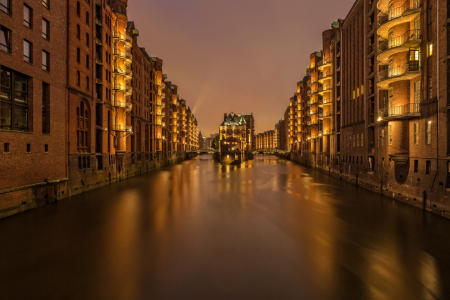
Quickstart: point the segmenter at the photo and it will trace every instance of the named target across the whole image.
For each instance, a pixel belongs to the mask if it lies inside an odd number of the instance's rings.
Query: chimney
[[[224,113],[224,121],[225,121],[227,117],[227,113]]]

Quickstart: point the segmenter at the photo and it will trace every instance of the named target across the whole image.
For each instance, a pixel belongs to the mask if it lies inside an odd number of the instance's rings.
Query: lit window
[[[430,43],[428,46],[428,54],[430,57],[433,53],[433,44]]]
[[[50,0],[42,0],[42,4],[45,8],[50,9]]]
[[[392,129],[392,125],[389,125],[388,128],[389,141],[389,145],[392,145],[393,143],[393,136]]]
[[[431,144],[431,121],[428,121],[426,124],[426,144]]]
[[[418,137],[419,129],[419,125],[416,121],[416,123],[414,123],[414,145],[418,145],[419,135]]]

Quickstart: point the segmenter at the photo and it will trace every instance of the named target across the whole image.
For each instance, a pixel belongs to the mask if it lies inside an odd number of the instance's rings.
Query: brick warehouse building
[[[0,22],[2,34],[1,56],[2,82],[0,143],[4,154],[0,159],[0,169],[9,171],[0,173],[0,218],[117,180],[187,158],[185,151],[195,151],[198,147],[198,122],[184,101],[178,102],[177,88],[169,82],[165,85],[167,77],[162,71],[162,60],[148,55],[145,49],[138,46],[137,38],[139,33],[134,24],[128,20],[126,12],[128,0],[65,1],[45,0],[26,1],[5,1],[0,7]],[[162,117],[163,113],[167,103],[168,109],[167,119]],[[165,99],[163,90],[170,96],[170,100]],[[166,119],[171,128],[165,127]],[[178,139],[178,132],[183,138]],[[192,135],[188,135],[188,127]]]
[[[66,65],[62,62],[66,62],[66,31],[67,7],[65,1],[52,1],[51,7],[49,1],[38,1],[2,1],[0,8],[1,41],[0,61],[1,69],[0,142],[2,153],[0,159],[0,217],[12,214],[50,202],[67,193],[67,179],[66,114]]]
[[[448,110],[449,81],[447,60],[449,35],[448,28],[449,9],[447,1],[433,0],[390,1],[386,0],[356,0],[345,20],[339,20],[332,24],[332,29],[323,33],[323,49],[311,55],[305,78],[297,84],[297,99],[292,98],[284,121],[288,123],[288,148],[291,152],[291,159],[329,172],[349,181],[389,196],[422,206],[430,210],[448,211],[450,196],[450,154],[450,122]]]

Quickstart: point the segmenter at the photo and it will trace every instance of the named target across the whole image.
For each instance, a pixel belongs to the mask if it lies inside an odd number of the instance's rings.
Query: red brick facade
[[[0,26],[11,35],[7,45],[2,45],[0,53],[1,80],[2,90],[0,102],[0,217],[16,213],[43,204],[52,202],[66,194],[67,180],[68,176],[67,172],[66,99],[66,48],[67,42],[65,33],[67,8],[65,1],[53,1],[50,8],[43,7],[42,1],[26,1],[30,14],[26,21],[24,15],[25,5],[23,0],[10,1],[9,11],[4,8],[0,12]],[[44,70],[42,56],[48,52],[47,70]],[[30,44],[29,53],[25,48],[25,42]],[[44,22],[48,25],[45,31]]]
[[[10,1],[11,7],[0,10],[2,31],[12,38],[0,50],[0,65],[2,69],[2,83],[0,144],[1,148],[0,167],[0,218],[126,177],[141,173],[186,158],[186,152],[198,149],[198,126],[197,121],[184,100],[179,99],[176,86],[166,81],[167,76],[162,73],[162,60],[150,57],[144,48],[139,47],[137,39],[139,32],[127,16],[128,0],[78,0],[60,1],[52,0],[48,8],[43,6],[43,1],[24,1]],[[11,86],[22,87],[13,91]]]
[[[447,21],[450,15],[447,1],[437,0],[377,0],[357,0],[344,20],[340,20],[332,24],[332,29],[323,33],[323,50],[311,54],[311,63],[307,71],[307,78],[297,85],[297,99],[291,98],[289,115],[284,118],[290,125],[288,145],[293,160],[325,170],[342,178],[378,192],[421,206],[429,210],[449,211],[450,201],[450,138],[448,104],[449,81],[447,60],[449,35]],[[327,55],[332,62],[331,72],[333,85],[330,124],[320,117],[316,126],[316,113],[323,117],[326,113],[324,105],[316,111],[316,94],[325,89],[324,83],[325,71],[320,74],[317,64],[325,64]],[[327,126],[332,131],[328,138],[324,135]],[[317,92],[315,85],[322,78]],[[322,134],[323,138],[318,138],[318,132]],[[300,131],[306,135],[295,134]]]

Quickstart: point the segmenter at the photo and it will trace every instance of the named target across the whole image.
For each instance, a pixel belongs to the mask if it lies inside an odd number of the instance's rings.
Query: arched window
[[[89,47],[90,45],[90,40],[89,33],[86,33],[86,46]]]
[[[84,101],[81,101],[79,105],[76,110],[77,116],[77,128],[78,126],[77,135],[77,151],[80,152],[88,152],[88,139],[89,141],[88,135],[89,121],[88,108]]]
[[[86,68],[89,69],[90,61],[89,55],[86,55]]]
[[[86,90],[90,91],[89,90],[90,88],[89,84],[89,80],[90,82],[88,75],[86,78]]]
[[[80,17],[80,10],[81,10],[80,6],[80,2],[78,0],[77,2],[77,16]]]
[[[145,152],[149,152],[149,126],[147,123],[145,126]]]
[[[77,28],[76,35],[79,40],[80,38],[80,33],[81,29],[80,31],[80,26],[81,25],[77,24]]]
[[[136,138],[137,152],[141,152],[142,148],[141,150],[141,124],[139,120],[136,125]]]
[[[80,56],[81,58],[81,53],[80,48],[77,48],[77,61],[79,64],[81,59]]]
[[[89,12],[86,12],[86,25],[90,26],[89,25]]]
[[[79,87],[80,85],[80,73],[81,72],[77,71],[76,79],[76,83]]]
[[[123,10],[122,6],[119,6],[118,11],[119,9],[119,13],[123,14]]]

